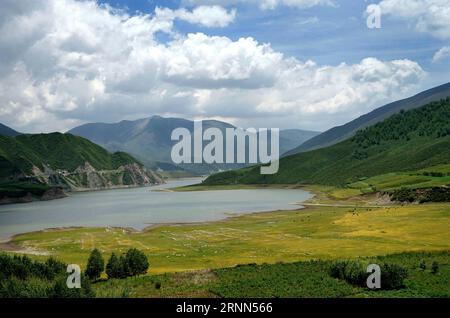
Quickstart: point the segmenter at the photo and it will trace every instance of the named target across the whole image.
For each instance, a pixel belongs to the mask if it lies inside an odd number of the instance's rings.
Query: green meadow
[[[296,298],[315,297],[327,298],[346,297],[364,298],[373,297],[450,297],[450,251],[429,253],[417,252],[395,254],[381,257],[361,258],[361,261],[377,264],[387,263],[399,265],[407,270],[409,276],[405,279],[403,288],[395,290],[368,290],[331,277],[329,271],[332,261],[325,260],[288,263],[264,264],[260,265],[252,264],[221,269],[155,275],[131,278],[124,280],[106,280],[95,283],[93,287],[98,297],[209,297],[244,298],[265,297],[269,298],[280,297]],[[433,262],[439,264],[439,271],[434,274],[431,268]],[[425,268],[419,266],[425,263]]]
[[[10,243],[19,252],[29,253],[38,258],[51,255],[68,263],[75,263],[84,266],[92,248],[98,248],[107,256],[113,252],[124,252],[131,247],[137,248],[145,252],[150,261],[150,274],[222,268],[235,266],[239,264],[290,262],[318,259],[327,260],[384,255],[403,252],[445,250],[450,248],[450,203],[382,207],[318,206],[312,205],[300,210],[254,214],[230,218],[221,222],[187,225],[171,225],[154,227],[141,232],[117,228],[77,228],[42,231],[15,236]]]

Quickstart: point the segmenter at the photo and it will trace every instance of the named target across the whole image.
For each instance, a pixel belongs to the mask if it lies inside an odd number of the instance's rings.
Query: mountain
[[[83,125],[70,130],[68,133],[86,138],[106,148],[111,151],[124,151],[130,153],[146,165],[153,168],[158,168],[164,170],[184,169],[199,174],[206,174],[222,170],[235,169],[244,166],[241,164],[183,164],[176,167],[173,165],[171,157],[171,150],[176,141],[171,141],[171,134],[174,129],[179,128],[186,128],[192,133],[194,130],[194,122],[189,120],[177,118],[165,118],[158,116],[132,121],[122,121],[118,123],[92,123]],[[317,132],[305,131],[292,129],[280,132],[280,153],[285,152],[299,145],[306,140],[320,133]],[[236,128],[232,125],[224,122],[213,120],[205,120],[202,122],[204,130],[211,128],[217,128],[225,134],[225,128]]]
[[[0,135],[8,136],[13,137],[22,134],[9,127],[0,123]]]
[[[388,104],[358,118],[344,125],[333,128],[305,142],[298,147],[284,154],[287,155],[285,156],[307,151],[326,147],[332,145],[349,138],[355,135],[358,130],[371,126],[381,121],[402,110],[408,110],[420,107],[430,102],[437,101],[444,99],[450,95],[450,83],[442,85],[418,94],[412,97]]]
[[[15,188],[18,183],[21,187],[33,184],[62,188],[69,191],[100,189],[129,186],[137,186],[157,183],[161,181],[159,177],[128,154],[122,152],[110,153],[103,148],[81,137],[68,134],[53,133],[51,134],[19,135],[15,137],[0,136],[0,182],[3,189],[8,186]]]
[[[283,154],[297,147],[303,143],[320,134],[321,132],[296,129],[289,129],[285,130],[280,130],[280,154]]]
[[[287,184],[316,184],[343,185],[386,173],[416,170],[438,165],[450,163],[450,98],[436,102],[432,102],[422,107],[407,111],[402,111],[381,122],[357,132],[354,137],[329,147],[297,154],[280,159],[280,169],[276,175],[261,175],[258,166],[235,171],[230,171],[214,175],[205,180],[205,184],[233,184],[237,183],[254,184],[264,183]]]

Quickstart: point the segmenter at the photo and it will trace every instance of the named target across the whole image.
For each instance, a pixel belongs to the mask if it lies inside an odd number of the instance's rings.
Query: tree
[[[87,264],[86,275],[89,279],[93,280],[97,280],[100,276],[101,274],[104,270],[104,261],[102,256],[99,250],[98,249],[94,249],[91,253]]]
[[[125,258],[127,268],[127,272],[128,276],[134,276],[146,274],[149,267],[149,265],[148,260],[146,256],[143,252],[136,249],[131,249],[127,251]]]
[[[112,253],[110,258],[106,266],[106,273],[109,279],[110,278],[120,278],[120,273],[121,265],[119,259],[116,255],[115,253]]]

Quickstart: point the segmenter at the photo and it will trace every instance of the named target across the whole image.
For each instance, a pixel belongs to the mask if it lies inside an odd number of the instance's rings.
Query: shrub
[[[354,261],[340,261],[332,264],[330,268],[330,274],[332,277],[344,280],[353,285],[361,287],[367,287],[367,280],[369,273],[366,272],[366,267],[362,263]],[[381,288],[386,290],[397,289],[404,286],[404,280],[407,276],[407,270],[400,266],[393,264],[383,264],[381,267]]]
[[[47,297],[49,286],[50,288],[51,283],[45,280],[33,277],[31,277],[25,281],[13,276],[0,282],[0,298],[43,298]]]
[[[401,188],[401,189],[393,191],[391,194],[391,198],[393,201],[402,202],[409,202],[411,203],[415,201],[416,199],[416,191],[411,189],[403,188]]]
[[[92,290],[87,279],[81,279],[82,289],[68,289],[66,283],[67,279],[67,275],[66,271],[67,265],[50,257],[44,262],[34,261],[25,256],[9,256],[5,254],[0,254],[0,298],[33,298],[56,297],[60,298],[69,297],[94,297],[95,295]]]
[[[99,250],[98,249],[94,249],[91,253],[87,263],[86,274],[87,277],[92,280],[96,280],[101,277],[100,276],[101,274],[104,270],[104,261],[102,256]]]
[[[62,275],[56,278],[54,283],[49,289],[47,293],[49,298],[95,298],[95,293],[92,289],[89,279],[84,275],[81,276],[81,288],[77,288],[69,289],[66,284],[67,277],[66,275]]]
[[[408,273],[406,269],[398,265],[394,264],[384,264],[381,268],[381,285],[382,289],[388,290],[397,289],[404,287],[404,280],[408,277]]]
[[[353,285],[364,287],[366,286],[366,280],[368,276],[364,267],[361,263],[353,261],[340,261],[333,264],[330,269],[330,274],[332,277],[344,280]]]
[[[437,262],[433,262],[431,271],[432,271],[433,274],[437,274],[439,271],[439,264]]]
[[[419,265],[420,269],[425,270],[426,270],[426,266],[427,268],[425,260],[422,260]]]

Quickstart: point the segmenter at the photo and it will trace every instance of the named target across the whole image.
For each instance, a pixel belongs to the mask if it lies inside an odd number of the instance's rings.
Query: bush
[[[433,262],[432,266],[432,270],[431,270],[433,274],[437,274],[439,271],[439,264],[437,262]]]
[[[361,263],[353,261],[340,261],[333,264],[330,269],[330,274],[332,277],[347,281],[350,284],[362,287],[366,287],[366,280],[368,276],[364,267]]]
[[[54,283],[50,288],[47,293],[49,298],[94,298],[95,294],[91,287],[89,279],[84,275],[81,276],[81,288],[77,288],[69,289],[66,283],[67,279],[67,275],[61,275],[56,279]]]
[[[52,258],[48,258],[44,263],[32,260],[26,256],[9,256],[5,254],[0,254],[0,298],[39,298],[56,297],[60,298],[71,297],[94,297],[94,294],[87,279],[82,277],[81,281],[82,289],[68,289],[66,283],[67,279],[67,275],[66,271],[67,265]]]
[[[381,268],[381,288],[387,290],[398,289],[404,287],[404,280],[408,277],[408,273],[406,269],[398,265],[394,264],[384,264]]]
[[[50,280],[54,279],[58,275],[65,272],[67,265],[51,257],[44,263],[33,261],[28,256],[10,256],[6,254],[0,254],[0,278],[7,279],[13,276],[19,279],[24,280],[30,277],[35,277]]]
[[[52,283],[36,277],[31,277],[25,281],[13,276],[0,282],[0,298],[43,298],[48,297],[48,291]]]
[[[366,272],[366,267],[362,263],[354,261],[340,261],[332,264],[330,268],[330,274],[332,277],[344,280],[353,285],[361,287],[367,287],[367,280],[369,273]],[[381,267],[381,289],[388,290],[400,288],[404,286],[404,280],[407,276],[407,270],[400,266],[393,264],[383,264]]]
[[[92,280],[96,280],[100,278],[101,274],[104,270],[104,261],[102,256],[99,250],[98,249],[94,249],[91,253],[87,263],[86,274],[87,277]]]
[[[425,260],[422,260],[419,265],[419,268],[423,270],[426,270],[426,266],[427,268]]]
[[[402,202],[407,202],[411,203],[415,201],[417,197],[416,196],[416,191],[411,189],[403,188],[401,188],[401,189],[393,191],[391,194],[391,198],[393,201]]]

